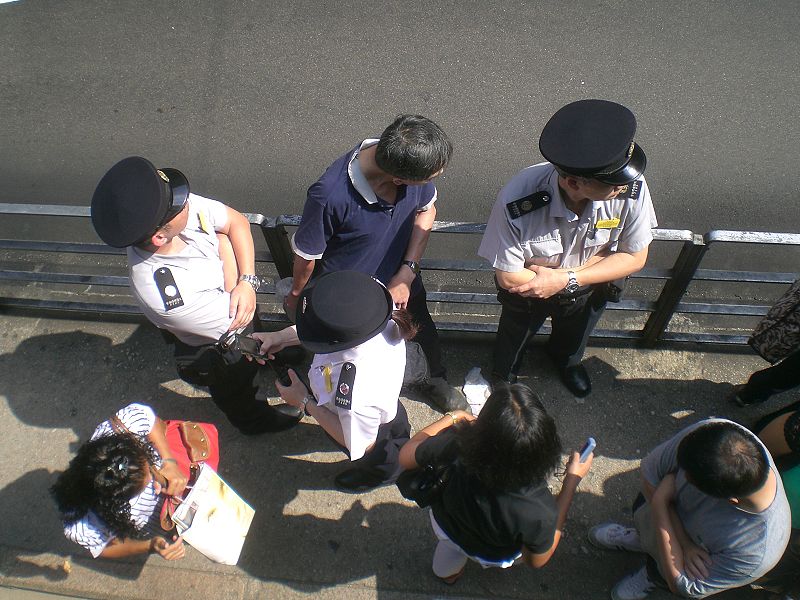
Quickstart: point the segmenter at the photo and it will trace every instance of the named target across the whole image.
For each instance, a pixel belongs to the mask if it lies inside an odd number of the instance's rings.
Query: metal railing
[[[789,283],[799,276],[795,273],[735,271],[700,269],[703,259],[712,244],[733,243],[800,246],[800,234],[729,231],[712,231],[700,236],[688,230],[653,229],[655,243],[680,243],[681,247],[671,268],[646,267],[632,276],[636,280],[649,280],[663,283],[655,298],[626,298],[617,303],[610,303],[606,309],[648,314],[642,328],[614,327],[594,330],[593,337],[631,339],[651,348],[660,341],[741,344],[747,340],[747,335],[701,331],[684,332],[667,330],[675,314],[719,315],[752,317],[765,314],[770,306],[723,302],[700,302],[683,300],[691,283],[699,281],[720,282]],[[488,282],[481,290],[443,286],[428,291],[428,300],[444,307],[473,305],[482,309],[469,314],[470,318],[462,318],[465,313],[445,309],[432,311],[440,330],[491,333],[497,329],[497,302],[494,289]],[[273,263],[278,278],[291,276],[293,256],[286,228],[299,226],[300,216],[294,215],[268,216],[244,213],[250,222],[261,231],[268,250],[257,252],[257,263]],[[128,286],[128,278],[123,276],[54,272],[36,266],[27,270],[0,269],[0,282],[48,285],[60,284],[119,288]],[[58,300],[7,295],[0,297],[0,307],[115,315],[140,315],[137,305],[108,302],[88,302],[74,299]],[[0,239],[0,250],[8,251],[90,255],[125,255],[125,251],[97,243]],[[28,204],[0,204],[0,214],[14,215],[89,218],[89,207]],[[447,273],[460,272],[483,273],[490,282],[492,267],[477,258],[473,260],[422,259],[422,267],[425,271]],[[455,234],[480,235],[485,230],[485,223],[437,222],[433,229],[434,235]],[[286,319],[280,310],[260,313],[263,320],[285,323]],[[263,283],[259,291],[259,301],[275,293],[275,284]],[[446,321],[443,316],[458,317]]]

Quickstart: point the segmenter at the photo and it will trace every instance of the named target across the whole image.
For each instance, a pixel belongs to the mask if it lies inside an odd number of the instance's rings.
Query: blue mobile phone
[[[596,442],[593,437],[589,437],[586,442],[580,453],[580,458],[579,462],[581,463],[585,462],[596,446]]]

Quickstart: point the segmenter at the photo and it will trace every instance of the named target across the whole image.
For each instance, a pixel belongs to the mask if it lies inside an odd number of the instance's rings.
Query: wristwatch
[[[302,403],[302,409],[305,415],[307,416],[311,416],[309,412],[308,413],[308,408],[307,406],[309,401],[313,400],[317,401],[314,397],[307,395],[303,398]]]
[[[245,274],[240,276],[239,281],[245,281],[253,287],[254,291],[258,292],[259,288],[261,284],[261,279],[257,275],[253,274]]]
[[[414,275],[418,275],[420,271],[420,265],[418,262],[410,260],[404,260],[403,259],[402,264],[407,266],[411,269],[414,274]]]
[[[580,287],[577,281],[576,276],[574,271],[568,271],[568,282],[563,291],[570,294],[577,292]]]

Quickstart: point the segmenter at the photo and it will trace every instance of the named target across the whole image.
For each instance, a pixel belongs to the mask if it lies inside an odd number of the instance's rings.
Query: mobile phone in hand
[[[596,442],[593,437],[589,437],[580,452],[580,457],[579,462],[582,463],[586,461],[591,453],[593,452],[596,446]]]

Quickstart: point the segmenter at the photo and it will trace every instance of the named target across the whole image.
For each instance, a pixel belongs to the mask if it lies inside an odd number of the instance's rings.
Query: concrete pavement
[[[227,424],[202,390],[194,389],[175,378],[171,359],[157,331],[148,325],[46,319],[5,315],[0,322],[0,448],[3,458],[0,494],[0,585],[86,598],[151,599],[182,597],[205,598],[414,598],[606,598],[613,583],[641,562],[637,556],[595,550],[584,539],[590,525],[606,519],[625,519],[637,485],[636,463],[652,446],[686,424],[714,413],[746,422],[797,397],[790,392],[757,409],[736,409],[724,403],[726,391],[763,363],[748,352],[715,353],[698,347],[646,351],[627,346],[589,348],[587,365],[593,377],[595,392],[582,402],[562,388],[540,349],[532,351],[525,380],[539,391],[556,420],[565,447],[578,447],[589,434],[599,440],[594,470],[579,488],[564,538],[553,560],[543,569],[482,570],[473,564],[454,587],[443,586],[429,571],[434,542],[425,511],[402,499],[394,486],[355,496],[332,491],[331,482],[343,459],[314,425],[305,423],[280,434],[246,439]],[[257,510],[238,567],[216,565],[190,548],[184,561],[168,563],[156,556],[118,561],[93,560],[63,538],[58,517],[47,490],[79,444],[112,410],[133,400],[151,404],[162,417],[214,421],[220,425],[222,456],[220,472]],[[482,336],[446,336],[444,348],[453,380],[461,380],[471,365],[487,366],[490,338]],[[421,401],[403,397],[415,429],[435,419],[437,413]],[[753,591],[730,592],[726,598],[750,598]],[[264,394],[274,396],[270,375],[264,379]]]

